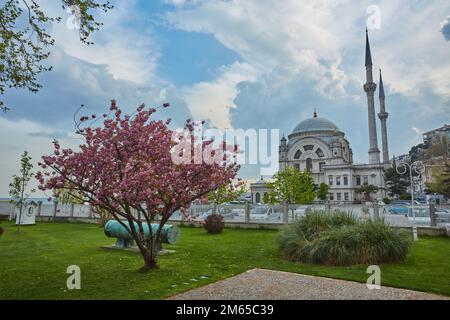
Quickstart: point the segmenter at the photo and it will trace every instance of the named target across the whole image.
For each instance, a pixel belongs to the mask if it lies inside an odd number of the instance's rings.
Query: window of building
[[[334,199],[334,193],[330,193],[329,196],[329,198],[332,202]]]
[[[349,201],[349,194],[350,193],[346,192],[344,194],[344,199],[345,201]]]
[[[300,164],[296,163],[295,165],[294,163],[294,169],[298,170],[299,172],[300,170]]]
[[[346,187],[348,184],[348,176],[344,176],[343,178],[343,182]]]
[[[328,178],[329,178],[329,185],[332,186],[333,184],[333,176],[330,175]]]
[[[256,192],[255,199],[255,203],[261,203],[261,197],[259,191],[257,194]]]
[[[301,159],[299,158],[303,155],[302,154],[301,150],[299,150],[295,153],[294,158],[295,159]]]
[[[336,185],[341,185],[341,177],[340,176],[336,176]]]
[[[359,186],[361,185],[361,177],[360,176],[356,176],[356,185]]]
[[[319,147],[316,151],[317,156],[320,156],[318,157],[323,158],[324,157],[324,153]]]
[[[305,151],[310,151],[314,149],[314,145],[306,145],[303,147]]]
[[[363,179],[363,183],[364,185],[368,185],[369,184],[369,180],[368,176],[364,176]]]
[[[341,193],[339,192],[335,195],[337,195],[337,199],[339,202],[342,198],[341,197]]]
[[[320,162],[319,164],[319,168],[320,172],[323,172],[324,170],[324,166],[327,164],[324,162]]]
[[[307,158],[309,159],[306,159],[306,170],[310,172],[312,171],[313,167],[313,160],[311,158]]]

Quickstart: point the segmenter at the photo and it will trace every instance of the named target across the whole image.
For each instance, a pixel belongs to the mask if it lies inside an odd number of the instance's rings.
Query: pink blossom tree
[[[42,170],[35,175],[39,181],[41,190],[63,190],[75,198],[83,197],[79,200],[87,201],[93,206],[109,212],[113,218],[129,231],[144,259],[142,271],[157,268],[157,242],[161,239],[161,229],[174,212],[188,208],[192,202],[229,183],[236,175],[239,167],[236,163],[237,146],[229,146],[223,143],[215,147],[212,140],[205,141],[196,139],[192,136],[187,140],[176,139],[177,133],[169,128],[170,119],[166,121],[152,119],[156,109],[141,105],[133,115],[124,115],[113,99],[109,114],[103,114],[103,125],[93,128],[94,124],[101,118],[96,116],[82,117],[77,123],[78,133],[83,136],[84,143],[79,146],[79,151],[68,149],[62,149],[58,141],[54,141],[54,153],[43,157]],[[160,224],[155,235],[149,227],[150,234],[147,238],[144,234],[143,222]],[[187,119],[184,134],[193,132],[193,122]],[[198,153],[213,158],[217,161],[198,161]],[[183,158],[183,162],[173,160]],[[162,107],[170,107],[167,103]]]

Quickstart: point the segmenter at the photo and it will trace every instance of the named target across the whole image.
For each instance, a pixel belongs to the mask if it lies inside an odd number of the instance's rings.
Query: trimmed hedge
[[[402,230],[392,228],[382,220],[360,220],[348,213],[341,212],[331,213],[317,211],[307,214],[285,229],[280,232],[278,239],[279,248],[283,257],[292,261],[317,264],[334,265],[376,264],[400,261],[405,258],[411,243],[410,235]]]

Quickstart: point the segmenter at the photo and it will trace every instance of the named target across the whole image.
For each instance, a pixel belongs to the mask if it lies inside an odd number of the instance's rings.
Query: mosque
[[[329,184],[329,198],[330,202],[347,203],[352,203],[363,201],[364,195],[355,192],[364,185],[376,185],[379,189],[378,193],[371,196],[375,199],[383,199],[386,195],[386,190],[384,176],[384,168],[390,166],[387,131],[386,124],[388,117],[385,106],[385,97],[382,77],[380,69],[379,91],[380,111],[377,115],[381,122],[382,151],[382,160],[380,160],[380,151],[378,147],[374,96],[377,86],[373,81],[372,60],[368,34],[366,29],[366,47],[365,64],[367,81],[364,85],[364,90],[367,96],[368,108],[369,152],[369,164],[353,164],[353,152],[344,132],[330,120],[320,117],[314,111],[314,116],[299,123],[289,135],[287,140],[284,135],[280,142],[279,151],[279,169],[282,170],[289,166],[301,171],[307,170],[311,173],[316,185],[323,183]],[[269,191],[265,181],[261,180],[250,185],[253,203],[261,203],[264,198],[264,194]]]

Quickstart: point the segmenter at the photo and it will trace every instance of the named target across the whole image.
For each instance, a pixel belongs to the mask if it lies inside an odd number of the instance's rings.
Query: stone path
[[[382,287],[378,290],[369,290],[365,284],[341,280],[303,275],[292,273],[260,269],[253,269],[233,277],[208,285],[179,294],[169,298],[171,300],[422,300],[449,299],[442,296],[403,289],[387,287]]]

